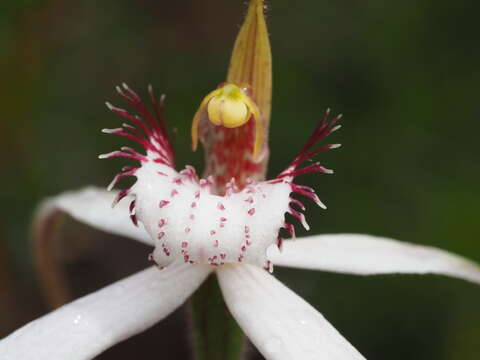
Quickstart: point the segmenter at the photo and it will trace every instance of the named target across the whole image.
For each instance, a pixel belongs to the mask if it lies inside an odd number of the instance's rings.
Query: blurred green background
[[[308,213],[313,233],[358,232],[388,236],[420,244],[438,246],[480,262],[480,227],[477,202],[480,197],[479,101],[480,57],[478,18],[480,3],[468,0],[382,1],[271,0],[268,13],[274,62],[274,90],[270,141],[271,153],[270,174],[276,175],[300,148],[326,107],[345,114],[342,128],[330,141],[343,143],[342,149],[322,155],[323,164],[336,170],[334,176],[304,176],[302,182],[314,186],[328,207],[327,212],[310,205]],[[2,154],[0,242],[0,337],[46,311],[32,263],[29,227],[32,211],[42,198],[89,184],[105,186],[125,162],[97,160],[97,155],[123,146],[123,139],[100,134],[102,128],[119,126],[121,119],[105,110],[104,100],[120,104],[113,87],[124,81],[143,95],[149,83],[167,95],[167,117],[170,127],[177,128],[175,147],[179,165],[190,164],[202,168],[202,153],[190,153],[189,125],[200,99],[225,78],[229,55],[246,6],[241,0],[182,1],[126,0],[81,1],[3,0],[0,6],[0,147]],[[368,278],[277,268],[276,275],[323,313],[327,319],[369,359],[398,359],[475,360],[480,355],[480,288],[463,281],[434,276],[385,276]],[[75,225],[76,251],[66,250],[67,270],[78,296],[147,265],[146,248]],[[189,329],[179,312],[145,334],[136,337],[102,355],[100,359],[146,358],[153,353],[166,359],[187,357],[185,330]]]

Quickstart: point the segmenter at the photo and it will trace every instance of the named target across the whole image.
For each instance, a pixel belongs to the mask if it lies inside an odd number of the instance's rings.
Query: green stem
[[[237,360],[241,358],[244,346],[244,335],[231,315],[226,306],[215,275],[211,275],[196,292],[192,298],[192,312],[194,325],[193,329],[195,357],[196,360]]]

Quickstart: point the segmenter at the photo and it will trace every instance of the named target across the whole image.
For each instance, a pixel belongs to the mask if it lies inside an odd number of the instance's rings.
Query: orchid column
[[[264,9],[263,0],[252,0],[244,22],[237,37],[231,58],[226,81],[205,97],[193,119],[192,128],[193,150],[197,148],[198,138],[204,144],[206,165],[205,176],[212,176],[218,192],[223,193],[226,185],[234,178],[237,187],[244,188],[247,179],[256,180],[264,180],[268,158],[268,148],[267,141],[271,107],[272,81],[272,65],[270,45],[263,11]]]
[[[218,194],[224,194],[226,189],[233,186],[243,188],[248,180],[264,180],[269,156],[268,143],[268,132],[271,109],[272,85],[272,66],[271,51],[264,14],[264,0],[252,0],[243,24],[236,39],[230,61],[226,82],[221,84],[204,99],[194,117],[192,125],[192,140],[193,150],[197,149],[198,139],[203,143],[205,154],[205,177],[212,176]],[[212,274],[193,297],[193,311],[195,326],[195,348],[199,359],[217,359],[238,358],[243,350],[244,339],[241,331],[227,310],[216,279]]]

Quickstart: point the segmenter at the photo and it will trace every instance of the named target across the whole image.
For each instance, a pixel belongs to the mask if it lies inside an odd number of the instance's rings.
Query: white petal
[[[268,255],[271,261],[276,265],[362,275],[398,273],[427,274],[425,273],[440,274],[460,278],[480,284],[480,267],[471,261],[459,256],[437,248],[406,243],[391,239],[359,234],[327,234],[307,237],[293,241],[285,241],[282,253],[273,247],[269,248]]]
[[[229,309],[247,335],[263,355],[269,360],[289,360],[293,359],[310,360],[317,360],[321,359],[330,360],[365,359],[319,312],[265,271],[252,265],[227,265],[216,271],[222,291]]]
[[[0,359],[5,360],[83,360],[90,359],[113,345],[150,327],[165,317],[183,303],[205,278],[211,270],[207,267],[182,264],[172,266],[164,270],[153,267],[122,280],[64,306],[26,325],[0,341]]]
[[[116,193],[93,187],[89,187],[81,190],[66,192],[44,201],[36,215],[35,223],[40,225],[49,223],[49,218],[54,217],[58,210],[65,212],[77,220],[95,228],[106,232],[131,238],[152,246],[153,243],[150,237],[141,224],[137,228],[132,222],[129,217],[129,206],[130,202],[125,198],[112,209],[112,204],[115,197]]]

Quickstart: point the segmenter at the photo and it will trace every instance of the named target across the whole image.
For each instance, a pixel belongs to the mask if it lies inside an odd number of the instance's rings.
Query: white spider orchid
[[[263,180],[268,156],[266,141],[270,113],[271,87],[270,51],[261,0],[252,0],[247,16],[236,42],[226,83],[205,97],[193,119],[192,134],[194,149],[199,138],[206,149],[206,177],[200,180],[191,166],[177,173],[163,118],[163,98],[157,103],[150,88],[150,97],[153,113],[146,108],[137,94],[125,85],[117,91],[140,115],[134,115],[107,103],[109,109],[130,121],[121,128],[103,130],[132,140],[144,147],[144,154],[127,147],[100,157],[123,157],[138,160],[140,167],[124,167],[111,183],[109,190],[127,175],[138,179],[132,187],[114,194],[94,188],[65,193],[46,201],[37,215],[35,231],[40,240],[48,240],[55,217],[61,212],[100,230],[133,238],[154,248],[151,257],[156,265],[68,304],[26,325],[0,341],[0,359],[5,360],[35,359],[39,360],[90,359],[113,345],[150,327],[180,306],[212,272],[216,274],[228,308],[250,340],[267,359],[363,359],[362,355],[317,311],[262,268],[272,271],[274,265],[361,275],[400,273],[434,273],[456,277],[480,284],[480,268],[472,262],[441,250],[367,235],[351,234],[319,235],[283,241],[278,232],[284,227],[294,238],[294,226],[286,221],[285,214],[290,213],[309,230],[302,211],[305,207],[296,196],[304,196],[323,206],[312,189],[293,183],[296,176],[309,172],[332,173],[317,162],[301,168],[303,162],[323,151],[336,148],[339,144],[327,145],[312,151],[314,145],[338,128],[335,124],[339,116],[329,121],[327,112],[300,153],[282,173],[272,180]]]

